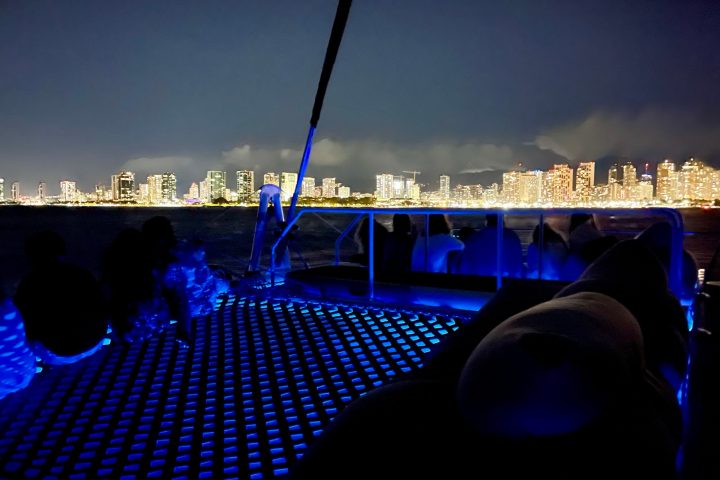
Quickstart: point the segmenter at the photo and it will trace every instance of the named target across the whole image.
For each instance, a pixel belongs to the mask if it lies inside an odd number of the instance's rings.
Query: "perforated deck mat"
[[[460,326],[460,318],[429,314],[320,303],[231,297],[212,316],[198,321],[196,341],[189,350],[177,347],[172,329],[143,344],[113,345],[74,365],[46,368],[27,388],[0,401],[0,478],[84,479],[107,478],[271,478],[287,474],[289,465],[347,403],[401,373],[417,368],[431,345]]]

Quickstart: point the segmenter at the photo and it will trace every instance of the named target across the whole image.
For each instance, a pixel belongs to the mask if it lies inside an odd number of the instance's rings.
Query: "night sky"
[[[558,161],[600,160],[603,165],[623,156],[639,164],[670,158],[680,162],[692,154],[720,168],[720,3],[716,1],[607,1],[355,0],[325,102],[309,176],[334,176],[355,190],[372,191],[375,173],[420,170],[419,182],[436,189],[438,174],[468,183],[521,162],[532,168],[545,168]],[[75,179],[84,191],[121,169],[132,169],[142,176],[167,170],[176,171],[181,191],[211,169],[253,168],[257,171],[296,171],[337,2],[329,0],[193,1],[0,0],[0,177],[23,183],[23,193],[31,193],[39,180],[47,181],[53,194],[61,178]]]

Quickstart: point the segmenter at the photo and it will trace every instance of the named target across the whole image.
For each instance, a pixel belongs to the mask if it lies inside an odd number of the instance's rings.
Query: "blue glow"
[[[188,349],[179,349],[174,340],[174,329],[170,328],[145,343],[115,344],[76,364],[48,369],[27,389],[0,402],[0,476],[115,478],[144,476],[150,478],[269,478],[286,475],[290,465],[346,404],[397,375],[419,367],[431,342],[457,329],[464,318],[406,309],[378,309],[345,304],[230,297],[216,314],[198,319],[195,345]]]

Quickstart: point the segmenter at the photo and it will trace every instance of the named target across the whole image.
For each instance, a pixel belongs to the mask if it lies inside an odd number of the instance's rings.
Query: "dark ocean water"
[[[23,252],[23,242],[30,233],[43,230],[55,230],[65,238],[67,245],[67,259],[98,274],[102,253],[121,230],[128,227],[140,227],[145,220],[157,215],[167,216],[172,222],[179,238],[198,238],[205,241],[209,262],[223,265],[239,273],[244,271],[249,259],[256,214],[256,208],[227,207],[167,208],[34,207],[2,206],[0,210],[0,278],[6,289],[14,292],[14,287],[28,269]],[[298,250],[310,264],[319,264],[331,261],[334,255],[334,243],[339,234],[353,219],[354,215],[325,215],[321,217],[313,214],[302,217],[298,234]],[[720,241],[720,210],[685,209],[681,211],[685,221],[685,247],[694,254],[701,268],[707,265]],[[647,217],[647,211],[639,210],[637,216],[620,218],[599,216],[600,228],[607,233],[613,233],[620,237],[628,237],[657,219]],[[525,217],[509,217],[506,224],[517,231],[524,245],[529,243],[532,229],[537,223],[537,218]],[[455,227],[483,225],[481,216],[459,216],[453,218]],[[351,237],[343,241],[341,253],[345,259],[357,249]],[[390,227],[391,217],[378,217],[380,221]],[[423,224],[418,217],[418,226]]]

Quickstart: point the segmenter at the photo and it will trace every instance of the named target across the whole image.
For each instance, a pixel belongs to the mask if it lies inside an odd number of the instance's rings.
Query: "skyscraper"
[[[5,197],[4,188],[4,178],[1,178],[0,176],[0,202],[4,201]]]
[[[20,183],[16,181],[11,184],[11,200],[14,202],[18,202],[20,199]]]
[[[76,182],[72,181],[64,180],[60,182],[60,202],[72,202],[76,201]]]
[[[332,198],[337,197],[337,189],[336,178],[332,177],[333,178],[323,178],[322,183],[322,190],[324,198]]]
[[[351,194],[350,188],[346,186],[340,186],[338,189],[338,197],[342,199],[345,199],[350,197],[350,192]]]
[[[542,171],[536,170],[534,171],[522,172],[519,176],[519,185],[518,198],[521,203],[527,203],[532,204],[540,201],[542,190]]]
[[[177,198],[177,182],[176,175],[171,172],[164,172],[161,176],[161,197],[164,202],[174,202]]]
[[[404,176],[395,175],[393,176],[392,189],[392,194],[393,198],[406,198],[406,184]]]
[[[582,162],[578,165],[576,173],[576,186],[575,190],[579,199],[586,202],[590,200],[591,194],[595,185],[595,161],[590,161],[588,162]]]
[[[306,197],[315,197],[315,177],[303,177],[301,196]]]
[[[297,173],[291,172],[282,172],[280,180],[281,195],[281,199],[284,203],[288,201],[293,197],[294,193],[297,183]]]
[[[677,183],[678,178],[676,170],[676,165],[668,159],[667,159],[657,165],[657,199],[663,202],[671,202],[676,199]]]
[[[254,181],[254,171],[250,170],[242,170],[240,171],[236,171],[236,178],[238,198],[239,201],[245,203],[251,201],[255,192]]]
[[[551,186],[552,190],[552,201],[558,203],[564,203],[570,201],[573,188],[573,170],[566,164],[555,164],[552,169],[552,182]]]
[[[622,190],[621,185],[619,181],[619,167],[617,164],[613,164],[610,168],[608,172],[608,194],[609,200],[613,201],[622,200]]]
[[[627,200],[632,201],[637,200],[638,195],[636,185],[637,187],[637,168],[630,162],[628,162],[622,166],[623,176],[623,200]]]
[[[441,198],[446,200],[450,198],[450,177],[447,175],[441,175],[439,179],[439,194]]]
[[[142,189],[146,187],[141,188],[141,197],[145,197],[140,201],[145,201],[151,204],[157,204],[161,203],[163,199],[162,192],[162,175],[157,174],[155,175],[151,175],[147,177],[147,190],[145,193]]]
[[[269,172],[264,175],[263,180],[263,184],[271,184],[275,185],[280,186],[280,181],[279,176],[275,173],[273,172]]]
[[[503,172],[502,181],[502,200],[507,203],[514,204],[518,203],[520,200],[520,177],[522,172],[517,171]]]
[[[375,195],[378,200],[388,200],[393,198],[393,183],[394,175],[385,173],[387,174],[380,174],[376,175],[376,186]]]
[[[135,200],[135,177],[133,172],[126,171],[116,174],[111,177],[112,193],[112,200],[118,202],[130,202]]]
[[[220,198],[225,196],[226,182],[226,173],[223,171],[208,171],[206,178],[208,189],[209,201],[213,202]]]
[[[47,194],[47,183],[42,181],[38,183],[37,194],[38,200],[41,202],[45,202],[45,201]]]

